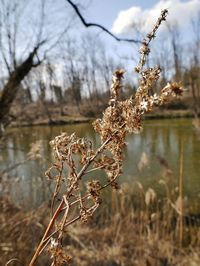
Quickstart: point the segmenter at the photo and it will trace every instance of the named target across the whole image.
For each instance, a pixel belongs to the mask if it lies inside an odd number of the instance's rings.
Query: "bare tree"
[[[191,44],[189,48],[190,56],[190,63],[184,74],[184,81],[186,85],[190,88],[192,96],[193,102],[192,106],[195,118],[196,116],[197,118],[200,114],[200,74],[199,76],[200,70],[200,13],[198,13],[196,17],[194,17],[191,23],[192,28],[193,32],[193,39]]]
[[[0,137],[3,132],[4,128],[4,127],[8,125],[10,121],[9,122],[8,116],[11,106],[12,103],[16,95],[19,88],[19,86],[21,82],[24,78],[30,71],[32,68],[37,66],[41,63],[40,61],[34,62],[34,58],[36,55],[38,50],[43,43],[41,43],[36,47],[34,49],[29,55],[26,60],[22,62],[19,66],[17,66],[13,72],[11,72],[7,82],[6,83],[2,91],[0,99],[0,126],[1,124]]]
[[[180,31],[178,27],[178,25],[174,24],[173,25],[169,24],[167,24],[169,33],[170,35],[170,42],[172,51],[172,55],[174,67],[174,79],[175,81],[179,81],[181,80],[182,70],[182,48],[183,50],[181,39]]]
[[[23,80],[28,75],[32,68],[36,67],[47,58],[48,53],[53,49],[65,32],[69,29],[70,25],[66,19],[67,25],[63,26],[62,30],[54,31],[52,26],[48,19],[45,25],[46,16],[45,10],[47,2],[46,0],[37,0],[37,11],[31,12],[35,1],[29,1],[23,0],[19,1],[15,0],[10,1],[8,0],[0,0],[0,61],[2,65],[2,73],[5,78],[4,83],[0,97],[0,138],[5,128],[10,122],[9,115],[10,109],[19,89],[19,85]],[[24,25],[26,25],[27,30],[24,32]],[[53,35],[49,34],[53,30]]]
[[[41,62],[38,55],[39,50],[46,42],[46,40],[42,39],[41,33],[42,29],[42,21],[38,34],[37,39],[31,49],[27,49],[30,51],[24,53],[27,54],[26,59],[19,58],[17,49],[19,29],[23,11],[26,7],[26,1],[16,2],[18,1],[1,1],[0,3],[1,13],[0,11],[1,16],[0,33],[1,60],[2,60],[6,68],[4,70],[5,74],[7,69],[7,80],[3,88],[0,99],[0,135],[1,137],[4,127],[8,125],[10,121],[9,118],[9,112],[12,104],[18,91],[20,83],[28,74],[33,67],[37,67]]]

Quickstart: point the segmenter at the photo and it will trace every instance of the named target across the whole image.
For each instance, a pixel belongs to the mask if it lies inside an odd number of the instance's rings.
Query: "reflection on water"
[[[120,177],[121,182],[126,181],[132,184],[137,179],[146,186],[157,187],[158,191],[158,182],[163,176],[163,171],[167,168],[171,169],[173,173],[169,178],[178,179],[179,173],[179,166],[181,143],[183,143],[184,155],[184,192],[190,199],[194,199],[200,196],[200,141],[192,126],[192,121],[188,119],[180,119],[178,120],[153,120],[145,121],[144,129],[142,133],[134,136],[129,136],[127,140],[128,145],[125,150],[124,174]],[[40,162],[32,161],[26,163],[13,170],[10,175],[20,178],[14,180],[11,188],[17,200],[24,201],[28,204],[36,205],[46,199],[50,189],[48,181],[47,182],[43,174],[50,164],[52,160],[51,150],[49,145],[49,141],[62,132],[66,131],[69,135],[75,131],[78,136],[92,139],[95,146],[98,146],[99,141],[98,136],[94,132],[91,124],[80,124],[78,125],[71,125],[48,127],[30,127],[10,130],[10,134],[6,140],[5,147],[1,152],[0,169],[4,169],[25,159],[26,155],[30,148],[30,144],[38,140],[42,140],[42,155],[43,159]],[[145,156],[146,162],[140,171],[138,165],[141,160],[142,153]]]

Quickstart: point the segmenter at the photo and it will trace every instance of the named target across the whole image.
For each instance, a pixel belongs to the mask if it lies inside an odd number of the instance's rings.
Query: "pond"
[[[180,164],[180,158],[181,148],[183,151],[183,188],[184,194],[193,204],[199,201],[200,193],[200,139],[197,133],[193,127],[191,119],[166,119],[162,120],[146,120],[144,123],[144,129],[142,133],[129,136],[127,139],[127,146],[125,149],[125,158],[123,174],[120,177],[120,183],[126,182],[131,185],[140,182],[146,188],[151,187],[159,192],[161,186],[159,183],[161,179],[171,179],[173,184],[178,184]],[[37,206],[45,200],[51,195],[49,183],[44,174],[52,162],[52,154],[49,141],[62,132],[66,132],[70,134],[74,132],[79,136],[88,138],[93,141],[96,148],[99,144],[99,140],[98,136],[94,131],[91,124],[86,123],[84,124],[68,125],[51,127],[45,126],[35,127],[13,128],[9,130],[9,134],[4,143],[4,147],[1,149],[0,160],[0,171],[26,160],[31,143],[41,140],[42,146],[41,152],[42,158],[37,161],[31,161],[23,163],[9,172],[8,178],[11,182],[10,191],[15,200],[20,203],[25,202],[26,205]]]

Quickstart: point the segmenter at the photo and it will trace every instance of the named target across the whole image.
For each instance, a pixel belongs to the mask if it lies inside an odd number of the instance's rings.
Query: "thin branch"
[[[76,4],[75,4],[70,0],[66,0],[73,8],[77,15],[78,16],[85,27],[95,27],[99,28],[114,38],[115,40],[120,41],[128,42],[138,44],[136,43],[141,43],[141,41],[134,39],[124,38],[120,38],[115,35],[106,28],[103,26],[99,24],[90,22],[86,22],[85,18],[82,15],[79,9]]]
[[[22,265],[23,265],[21,261],[19,259],[15,258],[11,259],[4,265],[7,266],[11,263],[13,262],[18,263]]]
[[[10,172],[21,165],[26,163],[28,160],[29,159],[24,159],[26,160],[23,160],[20,162],[14,164],[10,166],[2,171],[1,170],[1,174],[4,174]]]
[[[58,45],[58,44],[61,40],[64,35],[66,34],[69,29],[71,25],[68,25],[59,35],[53,43],[48,47],[44,53],[43,59],[44,57],[44,60],[47,56],[48,52],[49,52]]]
[[[142,45],[139,51],[141,55],[139,61],[139,62],[135,69],[136,72],[141,73],[146,62],[146,58],[147,58],[150,52],[150,50],[149,46],[152,40],[156,37],[156,33],[162,22],[165,21],[168,14],[168,10],[166,9],[165,9],[161,11],[161,15],[158,18],[151,32],[148,33],[142,42]]]
[[[76,216],[74,219],[73,219],[68,222],[64,225],[64,228],[68,226],[81,219],[81,215]],[[43,240],[43,243],[45,243],[45,242],[50,240],[52,236],[53,237],[57,232],[58,234],[59,230],[60,229],[56,229],[55,231],[51,233],[48,237]],[[44,249],[45,248],[42,248],[39,253],[39,255],[41,254]],[[35,265],[33,264],[29,264],[29,266]],[[45,245],[46,247],[46,244]]]
[[[93,168],[85,172],[85,174],[87,174],[100,169],[104,168],[104,166],[98,166],[100,167]]]

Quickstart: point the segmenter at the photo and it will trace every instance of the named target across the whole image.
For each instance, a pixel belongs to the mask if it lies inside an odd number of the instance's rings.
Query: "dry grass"
[[[170,204],[171,198],[166,197],[160,198],[156,195],[156,192],[149,188],[145,190],[140,182],[132,186],[124,182],[121,187],[120,193],[112,190],[106,191],[104,195],[105,203],[103,207],[97,211],[96,215],[86,222],[78,222],[70,226],[65,233],[63,240],[64,249],[66,254],[70,254],[72,257],[71,265],[78,265],[82,266],[95,265],[126,265],[151,266],[162,265],[192,265],[196,266],[200,264],[200,220],[196,217],[186,213],[183,220],[183,244],[181,247],[179,242],[180,220],[180,215]],[[5,265],[8,260],[12,258],[17,258],[23,265],[27,265],[30,259],[30,254],[37,244],[42,235],[44,229],[48,223],[48,218],[47,214],[51,207],[42,206],[35,211],[27,212],[15,207],[9,200],[5,198],[1,200],[1,206],[3,206],[3,211],[0,216],[1,248],[0,264]],[[44,253],[36,265],[46,265],[50,264],[49,255]],[[12,265],[20,265],[16,261],[9,264]]]

